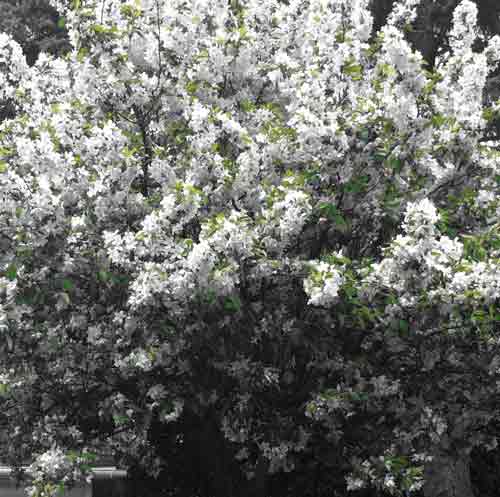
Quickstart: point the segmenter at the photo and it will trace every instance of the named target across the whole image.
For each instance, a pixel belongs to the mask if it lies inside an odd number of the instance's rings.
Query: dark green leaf
[[[224,309],[229,312],[236,312],[240,310],[241,306],[241,302],[238,297],[229,297],[225,299],[224,304]]]
[[[5,276],[11,281],[13,281],[17,276],[17,268],[15,264],[11,264],[7,269]]]

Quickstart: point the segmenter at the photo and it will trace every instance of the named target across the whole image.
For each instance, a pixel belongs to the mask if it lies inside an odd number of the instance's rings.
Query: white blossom
[[[304,290],[309,297],[308,304],[319,306],[329,306],[336,302],[341,287],[344,282],[344,279],[340,271],[334,266],[325,262],[313,263],[311,274],[304,282]]]

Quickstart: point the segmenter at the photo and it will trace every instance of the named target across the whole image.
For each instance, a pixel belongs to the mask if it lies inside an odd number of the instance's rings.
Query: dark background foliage
[[[64,27],[64,21],[54,8],[50,6],[47,0],[0,0],[0,30],[10,34],[22,47],[29,65],[34,64],[40,52],[47,52],[54,55],[60,55],[68,51],[70,47],[66,31]]]

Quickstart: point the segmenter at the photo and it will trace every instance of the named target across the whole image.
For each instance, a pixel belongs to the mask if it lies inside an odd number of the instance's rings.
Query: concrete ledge
[[[118,469],[115,467],[97,467],[92,470],[94,480],[95,479],[123,479],[127,477],[127,470]]]
[[[98,479],[119,479],[126,478],[128,471],[119,469],[109,466],[111,467],[97,467],[92,470],[93,478]],[[6,466],[0,466],[0,480],[9,479],[12,471],[10,467]],[[26,468],[29,466],[25,466],[22,468]]]
[[[12,469],[7,466],[0,466],[0,497],[27,497],[24,488],[24,484],[16,488],[15,481],[11,477]],[[93,481],[114,481],[117,483],[124,480],[127,475],[127,471],[118,469],[111,466],[109,467],[97,467],[92,470]],[[92,497],[94,484],[83,482],[64,493],[68,497]]]

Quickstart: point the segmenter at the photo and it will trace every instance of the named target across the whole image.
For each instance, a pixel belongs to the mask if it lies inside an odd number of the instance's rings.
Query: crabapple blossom
[[[304,289],[306,294],[310,296],[307,304],[314,305],[330,305],[335,302],[338,296],[339,290],[344,280],[340,272],[333,266],[325,262],[320,262],[313,265],[313,270],[310,277],[304,281]]]
[[[454,16],[450,47],[431,72],[406,39],[405,31],[415,18],[418,0],[397,1],[387,24],[374,34],[367,0],[205,1],[53,0],[65,17],[73,50],[63,59],[44,54],[29,68],[17,43],[0,34],[0,98],[13,99],[17,115],[0,123],[0,390],[6,461],[17,468],[35,453],[33,497],[57,492],[57,483],[86,477],[74,468],[87,459],[109,453],[132,473],[161,480],[163,487],[183,495],[268,495],[283,487],[283,475],[297,487],[312,480],[309,461],[329,469],[321,472],[321,496],[369,486],[405,497],[423,488],[428,495],[452,495],[448,487],[475,447],[493,446],[498,411],[499,379],[499,143],[485,136],[487,124],[498,118],[499,104],[482,99],[486,78],[500,59],[498,39],[487,40],[484,50],[476,50],[476,9],[470,0],[461,1]]]

